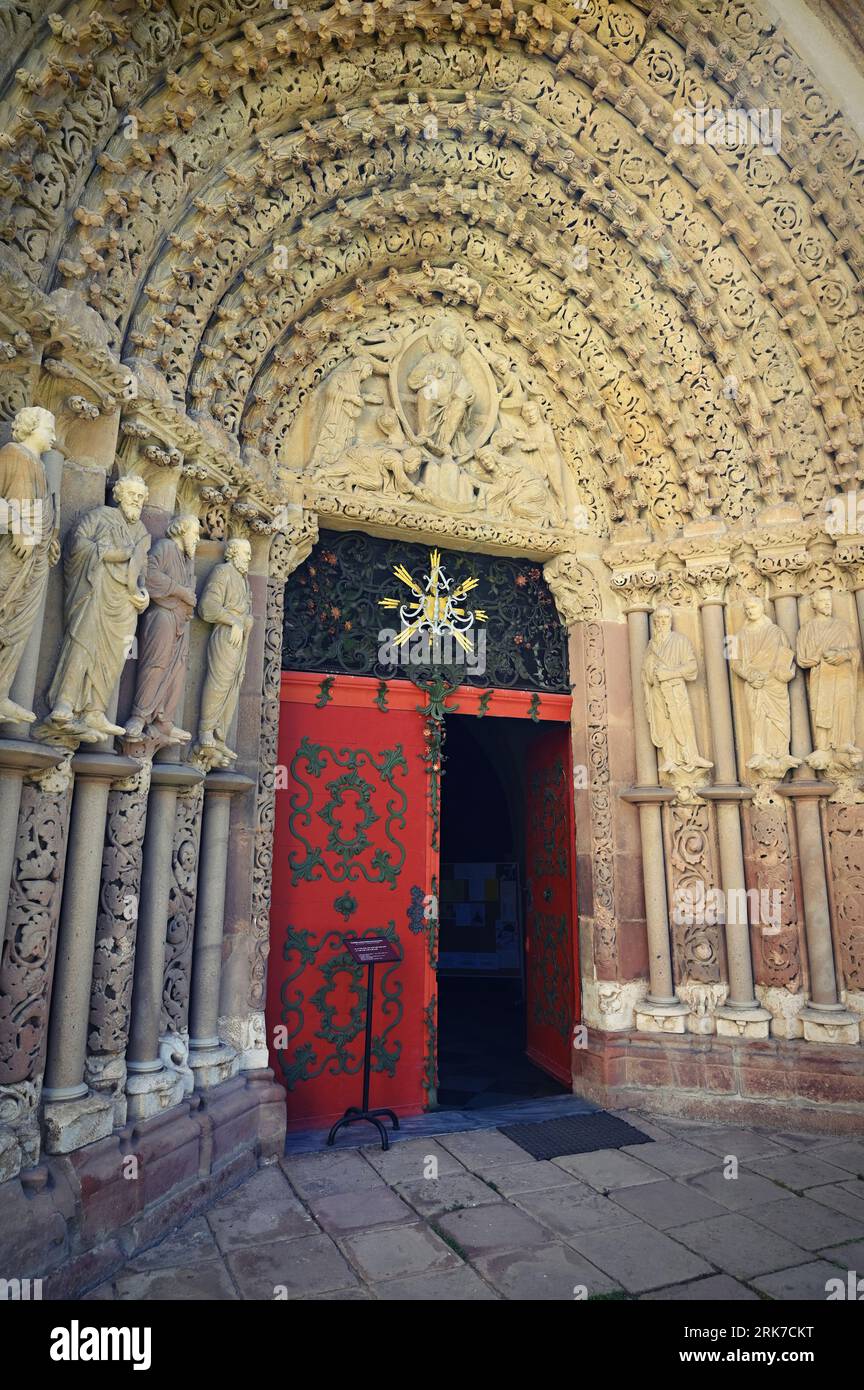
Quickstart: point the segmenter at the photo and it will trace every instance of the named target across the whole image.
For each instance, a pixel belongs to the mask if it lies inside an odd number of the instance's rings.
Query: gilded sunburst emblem
[[[381,607],[400,610],[401,629],[395,639],[395,644],[401,646],[416,634],[427,633],[435,637],[450,633],[467,654],[471,652],[471,643],[467,636],[476,622],[483,622],[488,617],[484,610],[465,607],[462,601],[480,584],[478,579],[470,577],[456,584],[442,567],[440,551],[434,549],[430,554],[430,567],[421,582],[417,581],[402,563],[394,567],[394,575],[411,590],[413,598],[404,602],[400,597],[389,597],[378,600]]]

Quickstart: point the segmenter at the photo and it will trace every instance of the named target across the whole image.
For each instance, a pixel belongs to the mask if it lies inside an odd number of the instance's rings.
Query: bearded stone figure
[[[673,777],[712,767],[713,763],[699,756],[694,721],[686,683],[696,679],[698,670],[695,652],[688,638],[672,630],[672,610],[665,605],[655,609],[652,636],[646,649],[642,669],[642,686],[652,741],[660,752],[661,761],[659,771]]]
[[[744,684],[746,704],[750,720],[753,751],[747,763],[747,767],[768,777],[782,777],[789,769],[798,765],[799,760],[790,756],[791,725],[789,687],[794,675],[794,656],[785,634],[766,614],[761,599],[749,596],[744,604],[746,623],[735,639],[735,656],[731,663],[732,670]]]
[[[103,505],[87,512],[68,534],[64,548],[65,634],[57,668],[48,696],[52,710],[39,732],[68,734],[83,742],[96,742],[111,735],[122,735],[126,730],[110,722],[105,712],[116,691],[122,668],[130,652],[138,617],[147,607],[150,599],[143,581],[151,537],[139,518],[149,491],[142,477],[131,473],[114,483],[113,496],[118,506]]]
[[[227,747],[226,741],[238,701],[246,664],[249,633],[253,625],[251,595],[247,576],[251,558],[251,545],[246,539],[231,539],[226,546],[224,562],[213,569],[206,582],[198,607],[199,616],[213,627],[207,650],[207,668],[202,696],[196,757],[204,764],[226,767],[238,756]]]
[[[55,440],[55,422],[53,414],[39,407],[29,407],[17,412],[12,425],[12,441],[0,449],[0,501],[5,513],[5,524],[0,533],[0,719],[31,723],[37,715],[9,699],[9,694],[28,640],[41,608],[50,568],[61,558],[54,503],[40,455],[53,447]]]
[[[462,432],[466,423],[469,410],[475,399],[475,392],[460,365],[464,344],[458,328],[445,319],[429,331],[428,337],[431,347],[408,375],[407,384],[415,392],[418,423],[418,443],[430,445],[435,451],[443,454],[462,449],[466,443]]]
[[[814,769],[821,770],[837,759],[855,766],[861,761],[861,750],[855,745],[855,723],[857,696],[857,682],[860,654],[857,636],[851,625],[833,616],[833,596],[827,589],[812,595],[813,617],[801,626],[797,641],[797,660],[800,667],[810,670],[809,685],[811,719],[813,727],[814,751],[807,760]]]
[[[189,624],[196,605],[194,558],[199,538],[199,519],[193,515],[180,515],[170,523],[165,538],[154,543],[148,558],[146,586],[152,602],[142,621],[138,647],[138,676],[132,715],[126,727],[126,738],[132,742],[148,736],[161,745],[191,740],[191,733],[175,726],[173,720],[183,696],[189,647]]]

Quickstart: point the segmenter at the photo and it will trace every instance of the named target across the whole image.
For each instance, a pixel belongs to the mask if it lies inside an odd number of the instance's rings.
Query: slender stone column
[[[188,765],[155,762],[152,768],[150,797],[143,851],[143,865],[127,1065],[127,1097],[129,1118],[142,1119],[178,1104],[185,1092],[192,1089],[192,1076],[187,1067],[174,1064],[166,1066],[160,1053],[160,1023],[166,948],[166,934],[172,873],[172,862],[178,789],[190,787],[203,780],[204,773]]]
[[[659,787],[656,751],[651,739],[647,715],[642,698],[641,675],[644,655],[649,640],[648,599],[644,593],[626,604],[638,787],[621,793],[623,798],[638,804],[649,960],[649,992],[635,1012],[637,1030],[653,1032],[684,1032],[690,1007],[677,998],[673,978],[662,824],[662,802],[674,799],[675,791]]]
[[[138,765],[133,759],[106,752],[77,753],[71,764],[76,777],[71,814],[65,874],[66,891],[62,901],[44,1090],[47,1152],[67,1153],[112,1132],[113,1106],[110,1100],[91,1094],[84,1080],[94,949],[98,911],[103,847],[103,831],[111,782],[137,772]]]
[[[253,779],[229,770],[216,770],[206,776],[195,931],[193,950],[190,1011],[189,1017],[190,1037],[189,1064],[195,1074],[196,1088],[210,1088],[238,1071],[239,1058],[234,1048],[220,1042],[218,1028],[231,796],[249,790],[254,784]]]
[[[715,784],[701,792],[705,799],[716,803],[721,879],[726,908],[725,927],[729,982],[729,995],[725,1005],[716,1010],[718,1035],[769,1037],[771,1013],[760,1006],[755,995],[749,926],[746,913],[740,914],[731,906],[746,902],[746,884],[739,802],[751,793],[738,784],[728,663],[726,656],[723,593],[725,582],[699,585],[700,614],[711,723]]]
[[[806,1041],[831,1043],[858,1043],[860,1035],[858,1018],[845,1010],[839,999],[833,949],[829,900],[819,804],[819,797],[831,795],[833,785],[814,779],[804,759],[813,751],[804,674],[798,670],[790,687],[792,755],[802,760],[789,783],[779,784],[778,791],[794,799],[810,978],[810,1002],[800,1013]],[[799,626],[798,601],[793,592],[775,596],[776,619],[794,650]]]

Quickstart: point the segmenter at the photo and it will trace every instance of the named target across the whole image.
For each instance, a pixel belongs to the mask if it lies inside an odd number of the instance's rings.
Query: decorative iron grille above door
[[[380,679],[413,678],[412,666],[381,661],[382,631],[399,629],[399,612],[388,611],[380,602],[400,590],[400,582],[393,574],[401,566],[422,585],[430,570],[431,547],[368,536],[361,532],[324,532],[306,563],[293,573],[286,587],[282,667],[286,670],[370,676]],[[460,685],[570,693],[566,634],[540,565],[528,560],[443,550],[440,566],[455,587],[472,578],[478,580],[469,597],[481,612],[485,646],[482,672],[465,663],[458,671]],[[402,588],[405,599],[411,597],[408,588]]]

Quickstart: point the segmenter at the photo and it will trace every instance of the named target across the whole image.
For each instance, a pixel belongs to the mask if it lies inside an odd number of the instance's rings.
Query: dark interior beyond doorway
[[[479,722],[475,716],[452,715],[447,719],[446,770],[442,785],[440,926],[438,989],[438,1106],[448,1108],[475,1109],[565,1093],[568,1089],[529,1061],[525,1053],[525,1000],[522,920],[524,871],[522,756],[534,729],[523,721],[489,718]]]

